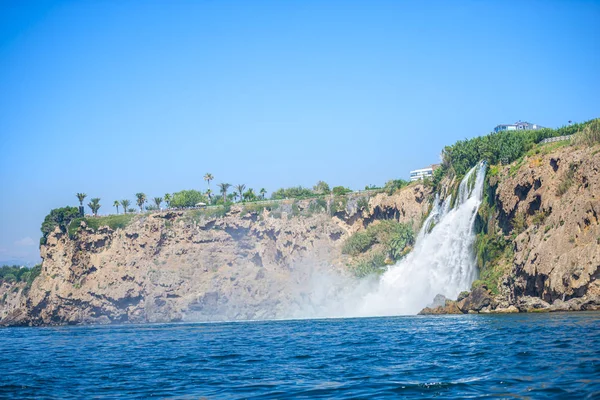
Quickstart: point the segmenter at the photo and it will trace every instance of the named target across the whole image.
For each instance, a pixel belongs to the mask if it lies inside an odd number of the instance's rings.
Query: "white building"
[[[512,124],[504,124],[498,125],[494,128],[494,132],[508,131],[517,130],[535,130],[543,128],[542,126],[524,121],[519,121]]]
[[[410,172],[410,182],[415,181],[433,177],[433,171],[438,167],[437,163],[426,168],[419,169],[411,171]]]

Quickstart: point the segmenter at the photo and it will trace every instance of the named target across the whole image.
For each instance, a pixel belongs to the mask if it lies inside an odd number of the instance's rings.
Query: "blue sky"
[[[311,186],[319,180],[356,189],[395,178],[408,178],[408,171],[438,161],[441,148],[460,139],[486,134],[497,124],[525,120],[552,127],[600,116],[600,2],[584,1],[201,1],[0,1],[0,259],[37,260],[40,223],[51,208],[77,204],[76,191],[102,198],[100,213],[113,212],[112,202],[142,191],[152,197],[184,189],[206,189],[203,174],[211,171],[216,181],[270,190],[295,185]]]

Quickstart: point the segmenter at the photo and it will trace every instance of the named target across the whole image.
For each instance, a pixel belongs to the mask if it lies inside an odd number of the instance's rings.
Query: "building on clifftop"
[[[433,177],[433,171],[439,167],[439,164],[433,164],[428,167],[411,171],[410,172],[410,182],[414,181],[421,180],[425,178],[429,178]]]
[[[517,130],[533,130],[542,129],[543,127],[539,125],[530,123],[525,121],[519,121],[512,124],[504,124],[498,125],[494,128],[494,132],[508,131]]]

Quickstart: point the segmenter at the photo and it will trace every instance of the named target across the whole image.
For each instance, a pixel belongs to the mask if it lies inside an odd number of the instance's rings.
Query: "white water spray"
[[[468,290],[477,276],[476,258],[473,249],[475,239],[474,224],[477,212],[482,200],[486,165],[481,163],[469,171],[461,182],[454,201],[450,195],[441,203],[437,195],[431,211],[417,236],[413,251],[385,272],[381,277],[371,276],[360,279],[356,279],[316,270],[307,274],[310,278],[297,287],[297,293],[291,295],[292,303],[279,317],[284,318],[322,318],[408,315],[415,314],[431,303],[436,295],[441,294],[454,300],[461,291]]]
[[[455,206],[450,208],[451,200],[449,196],[442,205],[436,195],[434,207],[418,235],[414,249],[407,257],[391,267],[382,275],[376,290],[365,295],[358,309],[359,316],[370,316],[415,314],[427,305],[438,293],[450,298],[456,298],[461,291],[469,289],[477,274],[476,262],[473,247],[475,237],[473,229],[477,211],[482,199],[486,164],[481,163],[469,171],[460,184]]]

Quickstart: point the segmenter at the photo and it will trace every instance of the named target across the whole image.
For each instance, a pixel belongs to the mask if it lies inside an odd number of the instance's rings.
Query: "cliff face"
[[[488,195],[492,206],[489,218],[481,222],[492,241],[507,243],[502,257],[495,261],[494,271],[498,274],[498,294],[493,293],[484,286],[436,308],[425,309],[422,313],[506,312],[580,310],[600,309],[600,163],[600,145],[592,148],[564,146],[553,149],[551,145],[511,165],[502,167],[489,176]]]
[[[186,320],[231,320],[320,316],[319,311],[339,293],[356,284],[348,272],[348,264],[354,261],[340,251],[345,238],[380,220],[389,219],[412,223],[416,230],[430,208],[431,192],[423,186],[413,184],[392,195],[382,193],[371,196],[360,194],[319,201],[309,200],[284,203],[272,209],[256,206],[234,207],[224,216],[213,216],[197,211],[170,211],[139,216],[124,229],[82,227],[73,239],[56,229],[41,248],[42,272],[29,288],[24,284],[0,284],[0,325],[31,325],[130,322],[160,322]],[[480,207],[477,225],[481,276],[470,293],[462,293],[456,301],[436,297],[435,307],[424,309],[423,314],[585,310],[600,309],[600,147],[545,146],[514,164],[489,169],[485,203]],[[453,182],[447,181],[443,192],[448,193]]]
[[[348,235],[380,219],[393,219],[418,225],[428,211],[430,192],[421,185],[412,185],[391,196],[380,194],[370,198],[360,195],[328,200],[327,211],[313,200],[283,204],[273,212],[257,206],[255,212],[235,206],[226,215],[211,217],[196,211],[170,211],[142,216],[124,229],[101,228],[95,231],[83,226],[74,239],[56,229],[47,239],[47,243],[41,247],[42,271],[27,294],[17,290],[11,292],[10,300],[1,304],[0,325],[31,325],[128,322],[160,322],[186,320],[226,320],[293,317],[305,315],[320,306],[319,302],[328,291],[339,290],[335,285],[348,278],[346,264],[348,258],[341,253],[342,242]]]
[[[500,209],[498,224],[505,232],[511,230],[515,233],[513,267],[511,273],[504,282],[510,300],[517,304],[525,296],[531,296],[553,305],[557,309],[585,309],[600,304],[600,243],[600,156],[597,148],[563,149],[544,155],[532,156],[525,160],[514,176],[510,176],[509,168],[505,168],[498,187],[496,199]],[[515,219],[519,224],[523,219],[526,223],[516,227]]]

